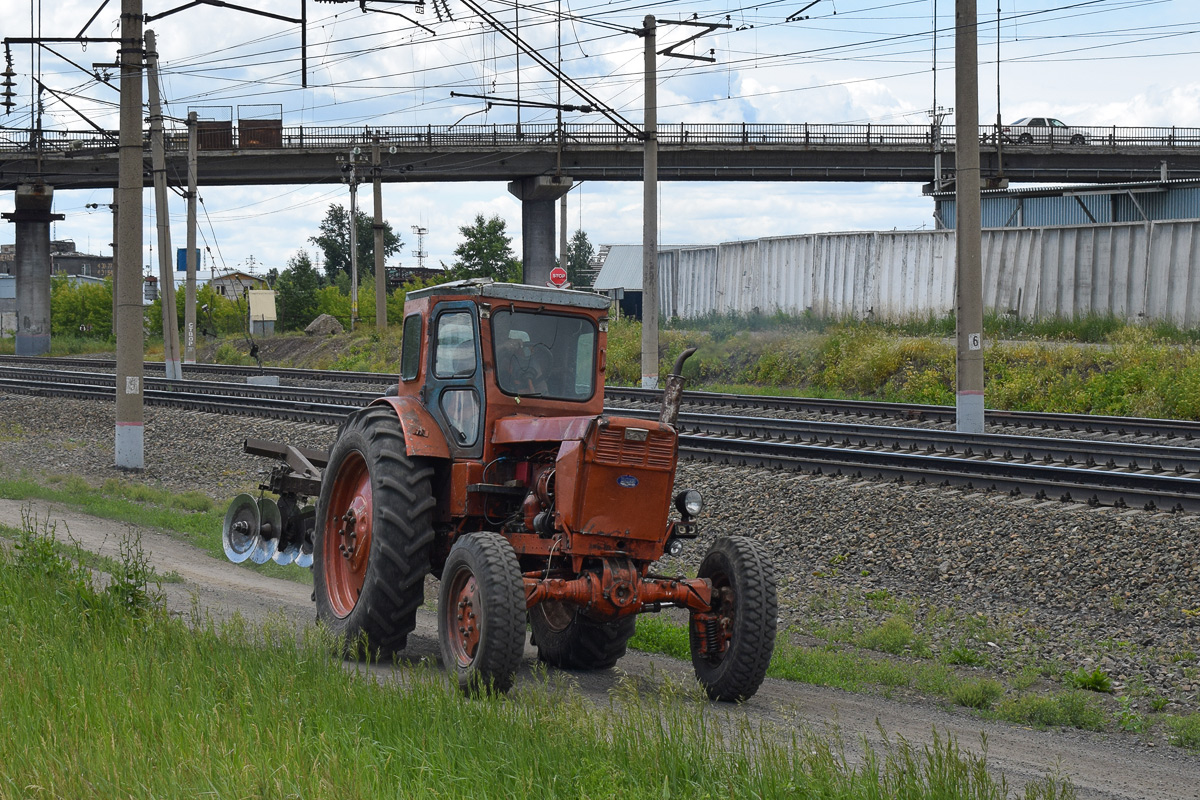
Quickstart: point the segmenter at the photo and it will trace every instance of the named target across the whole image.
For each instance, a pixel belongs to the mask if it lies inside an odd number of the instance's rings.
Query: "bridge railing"
[[[400,149],[539,149],[558,145],[561,139],[563,146],[640,146],[641,136],[610,123],[569,124],[560,129],[553,123],[530,124],[389,126],[356,128],[296,126],[274,128],[267,137],[257,128],[252,136],[243,134],[235,125],[213,136],[201,135],[200,150],[334,150],[370,147],[377,139],[385,149],[394,146]],[[660,147],[749,147],[774,146],[795,148],[858,147],[933,148],[939,140],[946,149],[954,149],[955,126],[905,125],[788,123],[669,123],[658,126],[657,137]],[[994,147],[998,138],[1004,147],[1044,149],[1097,148],[1200,148],[1200,127],[1079,126],[1068,128],[1017,128],[1008,126],[980,125],[979,140],[984,147]],[[117,152],[118,132],[49,130],[37,134],[26,130],[0,129],[0,152],[45,152],[67,155]],[[171,152],[185,152],[188,146],[185,128],[166,131],[166,149]]]

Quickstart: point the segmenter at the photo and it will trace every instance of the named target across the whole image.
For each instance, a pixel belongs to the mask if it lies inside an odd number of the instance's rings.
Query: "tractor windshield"
[[[509,395],[533,396],[572,401],[588,401],[594,393],[595,381],[596,326],[588,317],[517,310],[495,310],[491,318],[497,380],[501,390]]]

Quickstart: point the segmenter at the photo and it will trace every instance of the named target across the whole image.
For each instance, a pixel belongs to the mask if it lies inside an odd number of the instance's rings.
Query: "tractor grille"
[[[674,465],[674,449],[675,437],[668,433],[649,431],[647,437],[641,440],[630,439],[625,436],[625,428],[615,428],[610,426],[599,429],[595,450],[595,463],[616,466],[640,466],[668,470]]]

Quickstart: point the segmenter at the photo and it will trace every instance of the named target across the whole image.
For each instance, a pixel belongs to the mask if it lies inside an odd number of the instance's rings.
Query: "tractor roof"
[[[505,301],[529,302],[550,305],[561,305],[589,309],[607,309],[611,302],[608,297],[597,293],[520,284],[498,283],[486,278],[476,278],[431,286],[407,293],[410,300],[438,296],[475,296]]]

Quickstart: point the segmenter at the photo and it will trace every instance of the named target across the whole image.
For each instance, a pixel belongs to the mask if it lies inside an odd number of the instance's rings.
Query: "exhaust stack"
[[[682,393],[686,380],[682,375],[682,368],[685,361],[696,352],[696,347],[685,349],[678,357],[670,374],[665,381],[662,405],[658,422],[676,426],[681,403]]]

